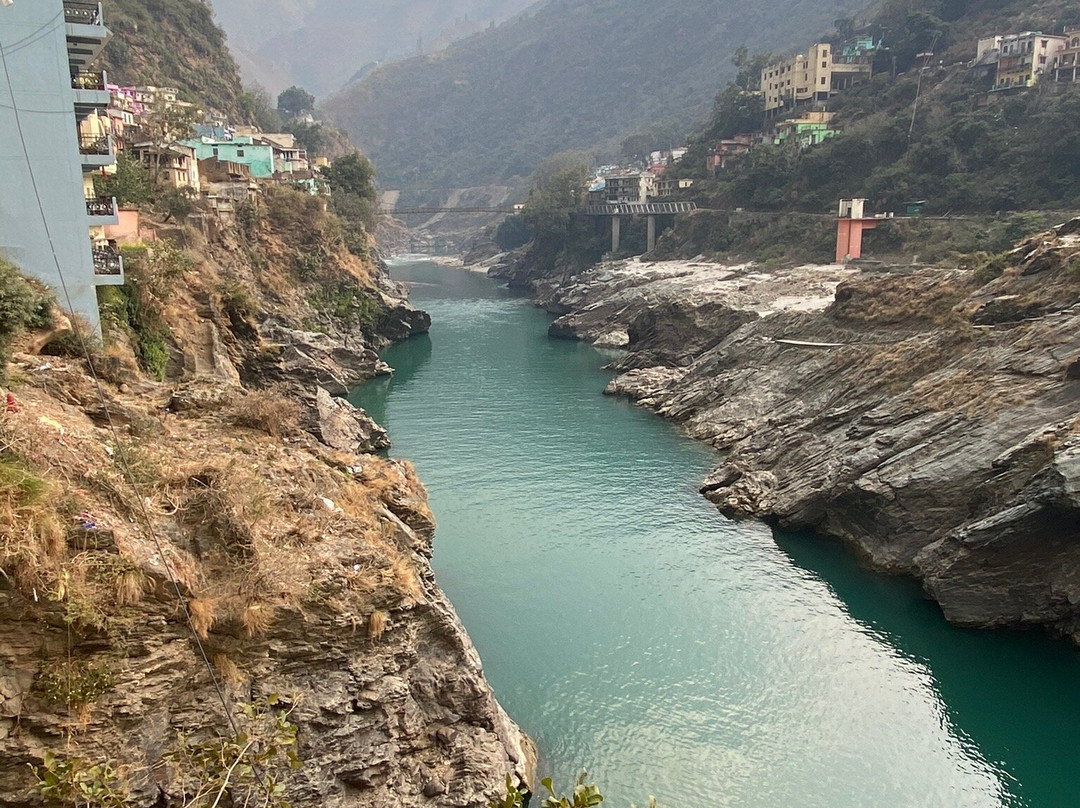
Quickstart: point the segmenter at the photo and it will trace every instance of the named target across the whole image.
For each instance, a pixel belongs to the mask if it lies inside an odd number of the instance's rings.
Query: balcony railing
[[[108,156],[112,154],[112,146],[108,135],[91,135],[79,134],[79,150],[81,154],[86,155]]]
[[[72,88],[76,90],[103,91],[107,89],[106,84],[106,77],[104,72],[85,71],[81,71],[73,74],[71,80]]]
[[[116,199],[112,197],[92,197],[86,199],[86,207],[88,216],[95,217],[113,217],[117,215]]]
[[[102,8],[100,3],[88,2],[79,2],[79,0],[64,0],[64,8],[65,22],[74,24],[97,25],[102,25]]]
[[[122,274],[123,270],[123,263],[119,252],[114,248],[110,246],[103,246],[92,248],[94,271],[95,275],[104,276],[118,276]]]

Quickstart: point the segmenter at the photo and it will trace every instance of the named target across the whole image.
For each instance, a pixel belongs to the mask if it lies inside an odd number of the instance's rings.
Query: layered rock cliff
[[[703,483],[702,492],[730,516],[761,518],[786,530],[812,530],[841,537],[877,569],[916,576],[955,624],[985,627],[1039,627],[1080,640],[1080,420],[1080,305],[1080,224],[1077,220],[1025,242],[1010,254],[962,268],[893,267],[862,270],[819,266],[770,273],[756,268],[629,262],[601,265],[571,278],[531,279],[510,261],[494,271],[531,284],[542,302],[560,316],[551,333],[625,348],[607,393],[626,396],[676,422],[720,452],[719,468]]]
[[[22,807],[64,801],[61,786],[94,788],[93,805],[182,805],[231,750],[257,738],[260,721],[279,720],[295,732],[296,771],[271,754],[253,767],[230,768],[222,804],[263,803],[266,789],[295,806],[482,806],[502,788],[507,774],[526,781],[535,762],[531,744],[497,704],[467,634],[433,577],[429,561],[435,525],[423,487],[407,464],[369,454],[388,445],[384,431],[336,395],[387,369],[375,350],[428,328],[427,315],[412,308],[378,268],[319,238],[319,220],[308,245],[262,209],[263,220],[247,231],[210,218],[194,229],[159,228],[157,237],[183,244],[185,260],[164,266],[152,250],[135,262],[126,301],[156,310],[155,326],[169,356],[160,382],[139,373],[148,315],[117,314],[106,349],[92,350],[99,388],[65,330],[29,337],[1,385],[12,396],[0,419],[0,803]]]

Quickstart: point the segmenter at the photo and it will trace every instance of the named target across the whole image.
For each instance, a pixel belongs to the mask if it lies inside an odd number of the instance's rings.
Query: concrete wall
[[[71,298],[71,307],[99,330],[100,325],[74,109],[74,96],[71,87],[62,0],[19,0],[10,6],[0,6],[0,47],[4,47],[9,75],[0,74],[0,252],[26,274],[39,279],[54,289],[62,306],[68,307],[35,198],[31,178],[18,134],[8,86],[10,81],[20,114],[31,162],[62,273]]]

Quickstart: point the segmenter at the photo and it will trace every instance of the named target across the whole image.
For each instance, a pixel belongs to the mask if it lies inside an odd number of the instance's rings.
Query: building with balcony
[[[804,54],[799,54],[767,66],[761,75],[761,89],[765,97],[765,109],[767,117],[773,117],[793,108],[810,104],[827,102],[833,95],[869,79],[872,74],[872,58],[877,46],[872,41],[854,40],[838,50],[828,43],[816,43]]]
[[[155,180],[177,189],[190,189],[197,194],[201,189],[201,181],[199,165],[195,149],[190,146],[179,143],[163,145],[153,142],[139,142],[131,145],[130,150],[135,159],[148,169]]]
[[[1052,65],[1053,77],[1057,82],[1080,82],[1080,29],[1066,32],[1065,36],[1066,42],[1062,49],[1057,52]]]
[[[613,203],[644,203],[657,195],[655,175],[647,171],[628,171],[609,174],[604,177],[605,185],[604,189],[606,202]]]
[[[4,180],[0,198],[0,253],[23,272],[53,288],[61,305],[68,306],[100,332],[97,286],[123,283],[123,262],[104,237],[103,226],[117,222],[114,201],[86,197],[92,174],[114,163],[114,144],[102,117],[109,102],[105,76],[93,68],[109,38],[100,3],[74,0],[35,0],[0,6],[0,47],[4,48],[7,69],[0,78],[0,176]]]
[[[811,110],[796,118],[784,120],[776,125],[775,134],[773,139],[774,145],[792,145],[799,149],[803,149],[818,145],[828,139],[836,136],[838,132],[834,125],[835,113],[825,111]]]
[[[1067,50],[1070,39],[1064,35],[1052,35],[1029,31],[1017,34],[1001,35],[985,38],[978,42],[976,60],[974,66],[976,70],[989,68],[995,91],[1034,86],[1043,76],[1055,77],[1055,69],[1059,62],[1061,53]]]

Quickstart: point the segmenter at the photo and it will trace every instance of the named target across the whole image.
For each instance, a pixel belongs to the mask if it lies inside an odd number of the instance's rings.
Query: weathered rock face
[[[320,387],[314,392],[310,407],[310,422],[307,426],[308,430],[324,444],[340,451],[369,454],[390,448],[391,444],[388,433],[362,410],[358,409],[346,400],[332,397],[325,389]]]
[[[624,395],[684,425],[691,435],[716,447],[723,461],[701,490],[727,514],[761,518],[786,529],[813,529],[843,538],[875,568],[918,576],[954,623],[975,626],[1038,626],[1080,639],[1080,510],[1077,506],[1080,367],[1080,242],[1079,221],[1026,243],[1010,255],[1005,275],[980,287],[968,271],[907,268],[868,272],[811,267],[777,273],[683,264],[683,272],[633,264],[602,266],[564,283],[549,300],[568,309],[553,328],[561,335],[593,340],[624,329],[629,353],[613,366],[626,372],[608,385],[608,394]]]
[[[359,416],[321,389],[314,396],[329,438],[341,427],[349,451],[333,451],[299,431],[286,441],[229,422],[244,404],[243,392],[213,378],[126,395],[109,387],[110,409],[130,416],[116,421],[125,439],[154,434],[127,451],[142,485],[145,512],[122,476],[109,433],[92,418],[97,396],[76,362],[60,359],[45,364],[27,359],[19,411],[0,414],[3,446],[48,472],[49,491],[76,497],[75,522],[51,495],[35,505],[37,518],[67,529],[42,533],[41,546],[27,556],[6,542],[0,550],[0,800],[12,808],[44,805],[30,766],[40,766],[46,753],[91,764],[112,762],[132,807],[181,805],[179,771],[165,758],[185,735],[195,742],[234,737],[184,612],[188,610],[231,708],[265,701],[273,693],[298,729],[299,771],[273,770],[292,805],[376,808],[438,806],[481,808],[501,790],[506,773],[529,780],[536,757],[530,743],[499,706],[483,675],[480,660],[454,610],[436,585],[429,562],[435,526],[423,488],[407,464],[352,453]],[[141,518],[144,511],[154,526],[156,543]]]
[[[260,387],[287,384],[295,384],[305,388],[322,387],[335,396],[344,396],[354,387],[372,378],[392,374],[392,369],[380,360],[376,351],[362,343],[351,346],[339,338],[320,332],[305,332],[270,323],[260,330],[266,343],[260,352],[251,356],[243,367],[244,384]]]

